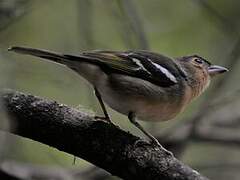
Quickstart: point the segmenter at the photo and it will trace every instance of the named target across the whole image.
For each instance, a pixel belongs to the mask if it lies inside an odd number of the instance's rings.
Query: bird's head
[[[193,55],[189,56],[185,56],[177,59],[186,73],[186,75],[189,81],[189,84],[192,88],[194,92],[194,96],[197,96],[207,88],[210,82],[211,78],[228,71],[228,69],[224,67],[216,65],[213,65],[208,61],[201,57],[197,55]]]

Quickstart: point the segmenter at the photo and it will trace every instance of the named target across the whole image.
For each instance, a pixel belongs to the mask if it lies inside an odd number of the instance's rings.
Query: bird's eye
[[[203,64],[203,60],[198,58],[194,58],[194,61],[198,63],[199,64]]]

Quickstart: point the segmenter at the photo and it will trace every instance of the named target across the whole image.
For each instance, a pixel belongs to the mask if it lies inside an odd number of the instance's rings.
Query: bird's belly
[[[165,121],[173,118],[181,111],[180,106],[177,105],[179,104],[171,104],[164,102],[152,102],[152,100],[146,97],[143,99],[140,98],[138,99],[130,97],[124,97],[117,93],[112,91],[113,90],[106,91],[106,89],[103,91],[100,90],[101,94],[104,101],[108,106],[117,111],[123,114],[128,115],[129,112],[134,112],[139,120],[146,121],[156,121],[154,122],[161,121]]]
[[[160,103],[158,104],[145,104],[143,108],[138,108],[136,112],[137,112],[137,118],[138,116],[139,120],[148,121],[153,121],[157,122],[160,121],[164,121],[169,120],[173,118],[179,113],[180,109],[176,109],[173,104],[164,104]]]
[[[97,87],[100,92],[102,98],[107,105],[113,109],[123,114],[127,115],[131,112],[134,112],[139,120],[148,121],[165,121],[171,119],[177,115],[183,108],[181,100],[180,100],[171,93],[166,93],[166,91],[158,88],[158,87],[150,83],[143,80],[139,80],[138,78],[128,77],[123,76],[119,79],[120,75],[110,77],[103,75],[99,77],[98,81],[95,82],[95,86]],[[114,81],[111,81],[111,78],[114,79]],[[171,99],[171,101],[168,100]]]

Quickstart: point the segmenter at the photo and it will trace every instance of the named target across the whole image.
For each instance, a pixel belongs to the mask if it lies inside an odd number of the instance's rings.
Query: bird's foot
[[[163,150],[166,154],[166,155],[170,156],[174,156],[172,152],[167,150],[168,149],[166,149],[157,141],[152,141],[148,142],[144,140],[140,139],[139,139],[135,141],[134,146],[135,147],[137,147],[145,145],[151,145],[155,147],[157,147]]]
[[[103,121],[113,124],[113,123],[109,117],[95,116],[94,115],[94,119]]]
[[[169,151],[162,146],[157,139],[155,139],[151,141],[151,144],[163,150],[168,156],[172,156],[173,157],[174,156],[172,152],[170,151]]]
[[[136,147],[145,145],[149,145],[149,142],[146,141],[139,138],[139,139],[134,142],[134,147]]]

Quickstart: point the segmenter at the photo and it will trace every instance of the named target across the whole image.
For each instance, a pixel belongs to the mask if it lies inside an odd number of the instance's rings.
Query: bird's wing
[[[82,54],[83,56],[90,57],[97,60],[97,62],[102,68],[105,72],[113,73],[111,72],[121,73],[140,78],[146,80],[163,87],[168,87],[173,85],[177,83],[178,81],[177,73],[171,73],[177,71],[173,60],[162,55],[145,51],[128,51],[124,52],[112,51],[94,51],[88,52]]]
[[[13,47],[8,50],[13,51],[14,52],[36,56],[56,62],[68,66],[73,69],[75,68],[71,66],[76,66],[76,61],[82,62],[86,62],[98,65],[106,73],[115,73],[124,74],[135,77],[140,78],[158,85],[162,87],[168,87],[178,83],[179,75],[178,69],[175,64],[173,60],[169,58],[156,53],[152,53],[147,51],[128,51],[124,52],[112,51],[96,51],[86,52],[79,55],[73,55],[61,54],[44,50],[24,47]]]

